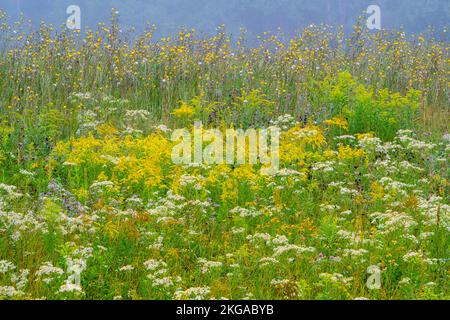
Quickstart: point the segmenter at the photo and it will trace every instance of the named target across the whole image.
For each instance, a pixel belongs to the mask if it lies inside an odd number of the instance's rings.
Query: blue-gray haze
[[[436,35],[441,38],[448,39],[444,28],[449,25],[450,9],[450,0],[260,0],[72,0],[0,0],[0,9],[6,11],[13,21],[18,19],[20,11],[37,24],[42,20],[59,26],[64,24],[67,18],[66,9],[69,5],[78,5],[81,9],[83,27],[93,27],[99,22],[108,21],[112,6],[120,11],[120,22],[125,28],[132,27],[141,30],[149,23],[158,26],[158,36],[172,34],[183,26],[196,29],[207,34],[213,33],[217,26],[225,24],[228,31],[236,35],[241,27],[245,27],[250,35],[260,34],[264,31],[275,31],[279,27],[286,33],[292,33],[310,24],[325,23],[335,25],[344,25],[348,31],[370,4],[378,5],[381,9],[382,27],[389,29],[403,28],[409,33],[424,32],[432,26]]]

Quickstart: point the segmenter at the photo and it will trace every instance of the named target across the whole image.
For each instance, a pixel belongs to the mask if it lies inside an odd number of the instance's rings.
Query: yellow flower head
[[[345,130],[348,130],[348,123],[346,119],[342,117],[334,117],[334,118],[327,120],[324,121],[325,124],[333,126],[336,126]]]
[[[178,118],[190,118],[194,115],[194,111],[193,108],[186,104],[187,103],[182,102],[182,105],[178,108],[174,110],[171,114]]]

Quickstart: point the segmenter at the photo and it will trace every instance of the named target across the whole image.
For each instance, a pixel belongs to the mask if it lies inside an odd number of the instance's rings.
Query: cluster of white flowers
[[[0,260],[0,274],[2,274],[6,273],[15,269],[16,267],[13,263],[7,260]]]
[[[298,123],[292,115],[288,114],[285,114],[280,116],[275,120],[271,120],[271,124],[274,126],[281,128],[284,131],[286,131],[298,124]]]
[[[151,244],[149,245],[149,249],[152,249],[161,250],[163,246],[164,237],[162,236],[158,236],[156,240]]]
[[[434,234],[434,232],[423,232],[419,234],[419,239],[424,240],[425,240],[433,236]]]
[[[22,291],[18,290],[12,286],[0,286],[0,297],[12,298],[23,295],[24,294]]]
[[[344,249],[342,250],[343,254],[342,254],[344,257],[357,258],[362,256],[368,253],[368,250],[360,248],[361,249]]]
[[[272,237],[270,234],[266,233],[256,233],[252,235],[248,235],[246,238],[250,243],[255,244],[259,242],[263,242],[269,245],[272,239]]]
[[[419,262],[422,261],[423,257],[423,253],[421,252],[414,251],[410,251],[404,255],[402,259],[406,262],[419,261]]]
[[[237,234],[244,233],[246,229],[243,227],[232,227],[230,231],[233,234]]]
[[[78,294],[83,292],[81,285],[73,283],[68,280],[66,280],[64,284],[59,288],[59,293],[68,293],[66,292],[72,293],[76,293]]]
[[[276,259],[271,257],[264,257],[259,260],[260,265],[259,266],[259,267],[263,267],[276,264],[280,262]]]
[[[353,281],[353,277],[343,277],[345,276],[339,273],[331,273],[333,274],[327,273],[322,273],[318,275],[323,280],[335,283],[349,284]]]
[[[168,276],[160,278],[154,276],[150,274],[147,277],[152,280],[152,285],[155,287],[162,287],[166,288],[170,287],[174,285],[174,281],[173,281],[172,277]],[[177,282],[181,282],[181,278],[179,276],[177,279]]]
[[[272,279],[271,281],[271,285],[275,286],[276,287],[282,287],[287,285],[291,283],[292,282],[288,279]]]
[[[11,277],[11,282],[15,285],[18,290],[23,290],[28,282],[29,269],[21,269],[19,273],[13,274]]]
[[[35,173],[28,171],[24,169],[20,169],[19,172],[23,175],[27,177],[31,178],[35,176]]]
[[[329,172],[333,172],[334,170],[334,163],[330,161],[327,161],[323,162],[316,162],[311,168],[311,170],[316,171]]]
[[[91,184],[90,189],[95,191],[107,189],[110,189],[114,187],[114,183],[110,181],[97,181]]]
[[[36,278],[35,282],[41,280],[46,283],[50,283],[54,280],[54,276],[56,276],[64,274],[64,272],[61,268],[53,266],[53,264],[52,263],[47,261],[43,263],[35,273]]]
[[[305,127],[305,128],[300,129],[293,133],[299,138],[313,138],[319,136],[320,133],[315,129],[313,129]]]
[[[340,141],[341,140],[347,140],[354,141],[357,139],[354,136],[350,135],[342,135],[334,137],[334,140]]]
[[[443,203],[442,197],[432,196],[428,199],[420,197],[418,198],[419,202],[418,207],[421,211],[422,216],[425,220],[423,223],[428,226],[432,226],[440,224],[446,228],[449,228],[450,224],[450,205]]]
[[[132,197],[126,199],[126,203],[131,205],[134,206],[138,206],[138,207],[143,205],[143,200],[139,197],[137,195],[133,195]]]
[[[383,149],[379,148],[382,146],[382,142],[380,138],[376,137],[371,137],[368,135],[363,136],[358,142],[358,144],[363,150],[368,151],[382,151]]]
[[[383,160],[379,159],[373,163],[373,167],[379,169],[384,169],[387,173],[392,174],[399,172],[399,168],[397,167],[395,163],[394,163],[388,159]]]
[[[176,283],[181,283],[182,280],[181,277],[177,277],[174,281],[172,277],[164,275],[168,272],[166,263],[161,260],[151,259],[144,262],[144,265],[147,270],[152,272],[146,276],[152,281],[152,286],[157,287],[162,287],[167,288],[172,286]]]
[[[144,265],[147,270],[156,272],[160,274],[165,273],[167,270],[167,264],[162,260],[151,259],[149,260],[148,260],[143,263]]]
[[[199,258],[198,261],[201,267],[201,271],[202,273],[206,273],[210,271],[210,269],[215,268],[221,268],[223,265],[223,263],[219,261],[209,261],[203,258]]]
[[[387,210],[385,213],[375,212],[369,215],[372,222],[378,224],[378,228],[385,231],[383,232],[389,233],[400,229],[407,230],[416,227],[417,223],[414,218],[409,215],[405,213],[395,212],[396,211]]]
[[[179,180],[179,184],[182,186],[188,186],[193,184],[197,184],[199,181],[204,180],[204,177],[200,176],[188,175],[189,174],[184,174],[180,176]]]
[[[74,92],[70,93],[69,97],[72,101],[74,104],[77,100],[86,101],[90,101],[94,102],[95,100],[95,99],[92,94],[93,93],[87,92],[84,93],[80,92]]]
[[[154,127],[158,130],[159,130],[163,132],[169,132],[170,130],[166,125],[162,124]]]
[[[287,168],[283,168],[279,170],[275,173],[275,176],[279,176],[282,177],[289,176],[302,175],[304,174],[299,172],[299,171]]]
[[[419,242],[415,236],[411,234],[402,234],[400,237],[401,239],[408,240],[415,244],[418,244]]]
[[[423,172],[424,170],[424,169],[414,165],[409,162],[405,160],[399,163],[399,167],[403,170],[407,171],[408,170],[420,172]]]
[[[210,293],[211,292],[209,287],[204,286],[202,287],[192,287],[185,290],[179,290],[175,291],[174,295],[174,299],[179,300],[191,299],[194,300],[203,300],[207,298],[207,297]]]
[[[106,155],[102,154],[101,156],[100,154],[100,158],[104,159],[115,165],[119,164],[119,160],[121,160],[117,157],[112,156],[110,155]]]
[[[120,266],[119,271],[128,272],[126,271],[131,271],[135,269],[133,265],[125,265],[121,267]]]
[[[254,208],[249,208],[251,209],[239,207],[236,207],[231,210],[230,211],[231,214],[237,214],[241,217],[243,218],[248,217],[255,217],[260,216],[264,213]]]
[[[172,225],[179,224],[184,224],[184,220],[183,218],[179,218],[179,219],[172,217],[168,216],[164,216],[162,217],[158,217],[156,220],[157,223],[170,224],[174,224]]]
[[[166,197],[160,198],[155,201],[149,201],[147,207],[147,213],[151,215],[160,216],[173,216],[179,214],[180,210],[182,212],[188,204],[185,200],[187,200],[184,197],[173,193],[169,191]]]
[[[398,283],[401,285],[406,285],[411,283],[411,279],[408,277],[403,277]]]
[[[48,229],[44,219],[40,216],[31,211],[24,213],[20,213],[12,211],[6,212],[0,211],[0,222],[3,226],[2,230],[13,230],[13,233],[11,235],[11,239],[15,242],[19,240],[24,232],[36,232],[40,231],[43,233],[47,233]]]
[[[308,247],[300,246],[293,244],[289,244],[285,245],[276,247],[273,249],[274,253],[273,252],[273,257],[278,257],[289,251],[292,251],[296,253],[296,254],[309,253],[315,252],[316,249],[312,247]]]
[[[123,131],[124,134],[132,136],[143,134],[143,130],[134,128],[130,126],[127,126]]]
[[[406,148],[416,152],[419,153],[423,153],[423,152],[427,153],[436,147],[436,145],[432,143],[427,143],[413,138],[405,135],[402,135],[398,136],[399,141],[404,144]]]
[[[139,110],[126,110],[125,113],[125,118],[126,120],[131,122],[138,121],[144,121],[150,118],[151,117],[151,113],[149,111],[141,109],[137,109]]]
[[[320,210],[322,211],[326,211],[330,212],[335,211],[340,209],[340,206],[338,205],[329,204],[323,203],[324,204],[320,204]]]
[[[6,193],[9,198],[14,199],[21,197],[23,194],[19,192],[18,193],[17,187],[13,185],[9,185],[2,183],[0,183],[0,190],[2,190]]]
[[[64,161],[62,165],[66,167],[74,167],[78,165],[78,163],[68,161]]]
[[[329,183],[328,186],[331,187],[340,187],[346,184],[342,181],[333,181]]]
[[[95,112],[93,110],[87,109],[89,110],[82,110],[78,115],[79,127],[76,133],[77,135],[86,134],[95,130],[98,126],[102,124],[104,122],[97,120],[99,119],[99,115]]]
[[[71,254],[65,257],[66,263],[66,270],[67,278],[64,283],[60,288],[58,292],[61,293],[67,293],[84,294],[83,290],[81,286],[81,274],[87,267],[87,260],[93,255],[93,251],[92,247],[86,246],[77,247],[74,243],[67,243],[68,246],[72,246],[74,248]]]
[[[344,187],[341,187],[340,190],[341,195],[349,195],[356,196],[360,194],[361,193],[357,190]]]

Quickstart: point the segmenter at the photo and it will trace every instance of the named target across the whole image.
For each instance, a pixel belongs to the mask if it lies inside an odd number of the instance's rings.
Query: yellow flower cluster
[[[121,186],[138,190],[139,187],[144,187],[150,189],[157,186],[161,187],[164,185],[165,169],[169,170],[170,163],[171,142],[163,136],[159,134],[152,134],[143,138],[135,138],[131,136],[120,137],[116,135],[109,135],[102,138],[96,138],[91,135],[59,143],[54,150],[53,156],[60,159],[65,163],[71,164],[69,167],[77,173],[87,169],[90,177],[97,177],[100,172],[103,178],[106,175],[109,179],[117,182]]]

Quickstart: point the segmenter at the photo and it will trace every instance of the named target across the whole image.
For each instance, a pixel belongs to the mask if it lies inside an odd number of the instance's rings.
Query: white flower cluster
[[[260,264],[259,267],[263,267],[273,265],[278,263],[280,262],[276,259],[272,257],[263,257],[265,258],[261,258],[259,261]]]
[[[138,121],[144,121],[150,118],[151,117],[151,113],[149,111],[141,109],[136,109],[138,110],[126,110],[125,113],[125,118],[126,120],[131,122]]]
[[[206,273],[210,271],[210,269],[215,268],[221,268],[223,265],[223,263],[219,261],[209,261],[203,258],[199,258],[198,261],[201,267],[201,271],[202,273]]]
[[[174,299],[179,300],[189,299],[194,300],[203,300],[207,298],[207,297],[210,293],[210,288],[205,286],[201,287],[192,287],[185,290],[177,290],[174,294]]]
[[[320,276],[319,277],[324,280],[327,281],[334,283],[350,284],[353,280],[353,277],[343,277],[345,276],[339,273],[331,273],[333,274],[327,273],[322,273],[318,275]]]
[[[405,213],[397,212],[389,210],[384,213],[376,212],[369,215],[369,216],[373,223],[377,224],[379,229],[385,231],[381,233],[389,233],[398,230],[408,230],[418,225],[414,218],[409,215]]]
[[[53,266],[53,264],[52,263],[47,261],[48,262],[44,262],[44,264],[39,267],[35,274],[36,278],[35,282],[36,281],[42,280],[43,282],[48,284],[49,283],[53,281],[55,276],[61,275],[65,273],[64,272],[61,268]]]
[[[0,297],[5,297],[10,299],[15,297],[20,296],[24,294],[22,291],[18,290],[12,286],[0,286]]]
[[[13,263],[7,260],[0,260],[0,274],[2,274],[6,273],[15,269],[16,267]]]
[[[263,213],[260,211],[254,208],[249,208],[251,209],[239,207],[236,207],[231,210],[230,211],[231,214],[237,214],[241,217],[243,218],[250,217],[254,218],[255,217],[261,216]]]
[[[91,190],[96,191],[107,189],[110,189],[114,187],[114,183],[110,181],[97,181],[93,183],[92,184],[90,187]]]
[[[287,131],[298,124],[298,123],[292,115],[288,114],[285,114],[280,116],[275,120],[271,120],[271,124],[274,126],[281,128],[283,131]]]
[[[289,251],[294,251],[294,253],[298,254],[315,252],[316,249],[312,247],[306,247],[300,246],[293,244],[287,244],[289,245],[278,246],[280,247],[276,247],[272,250],[274,250],[273,257],[278,257]]]
[[[17,191],[17,187],[13,185],[9,185],[2,183],[0,183],[0,190],[1,190],[5,191],[7,195],[10,199],[14,199],[18,198],[22,196],[22,193],[21,193]]]

